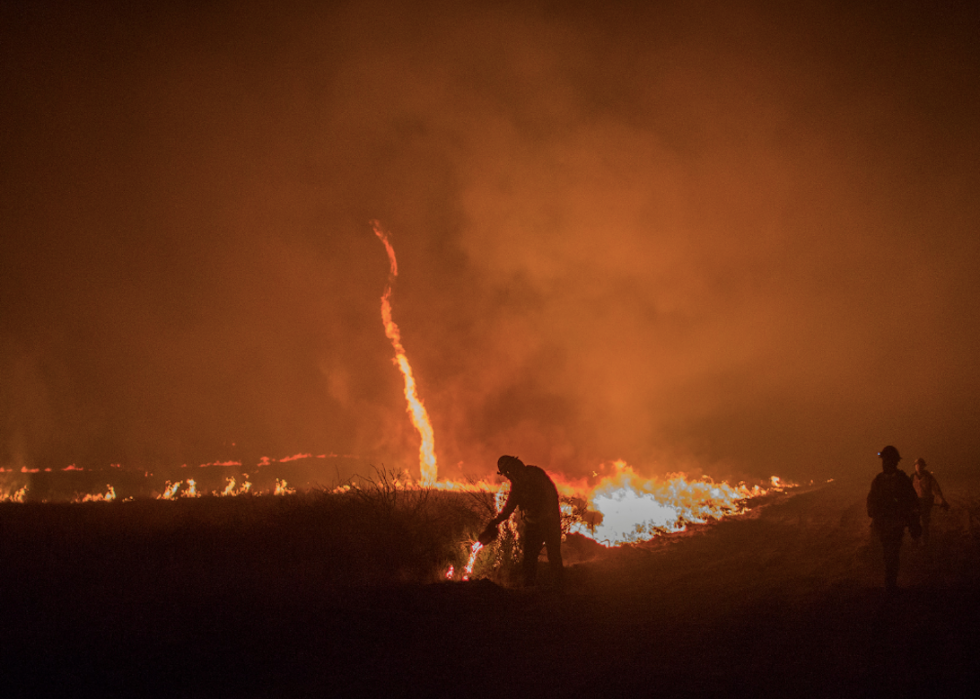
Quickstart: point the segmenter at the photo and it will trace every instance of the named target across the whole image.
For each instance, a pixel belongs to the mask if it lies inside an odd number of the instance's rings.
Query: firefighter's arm
[[[498,528],[501,523],[507,520],[516,508],[517,502],[512,489],[508,497],[506,504],[499,514],[490,521],[478,538],[479,543],[484,546],[495,540],[498,535]]]
[[[922,532],[918,498],[910,479],[908,481],[908,487],[906,491],[908,506],[909,517],[908,522],[908,529],[910,534],[913,539],[917,539],[921,536]]]
[[[497,526],[508,519],[515,510],[517,506],[517,499],[512,488],[504,507],[501,511],[490,523],[493,526]]]
[[[937,480],[933,477],[933,483],[935,490],[935,495],[938,495],[940,502],[940,506],[948,510],[949,508],[949,504],[945,497],[939,484]]]

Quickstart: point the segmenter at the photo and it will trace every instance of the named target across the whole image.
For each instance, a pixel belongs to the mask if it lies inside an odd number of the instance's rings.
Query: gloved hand
[[[917,520],[909,524],[909,533],[913,539],[918,539],[922,534],[922,530],[921,523]]]
[[[479,536],[478,541],[482,546],[486,546],[497,538],[498,534],[498,526],[493,523],[487,524],[487,526]]]

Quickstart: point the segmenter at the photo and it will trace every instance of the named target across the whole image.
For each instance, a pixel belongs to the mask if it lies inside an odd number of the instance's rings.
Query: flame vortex
[[[390,271],[387,284],[381,299],[381,313],[386,335],[390,341],[395,351],[393,362],[399,367],[405,382],[404,394],[408,404],[407,409],[413,424],[421,438],[419,455],[420,463],[420,483],[425,486],[433,486],[437,480],[437,466],[434,447],[434,433],[426,410],[418,395],[415,381],[411,367],[400,339],[400,330],[393,320],[390,300],[394,281],[397,276],[397,264],[394,250],[385,232],[378,221],[371,221],[375,233],[385,246],[390,264]]]

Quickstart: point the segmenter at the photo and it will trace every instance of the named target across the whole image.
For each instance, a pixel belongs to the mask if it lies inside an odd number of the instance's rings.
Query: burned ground
[[[327,580],[316,550],[306,550],[307,562],[293,561],[303,548],[284,554],[258,545],[236,551],[240,564],[220,552],[234,542],[199,537],[208,528],[188,514],[171,528],[121,530],[105,513],[120,512],[125,503],[37,510],[32,516],[43,535],[36,543],[52,550],[93,548],[72,513],[95,512],[107,523],[95,533],[123,552],[96,567],[78,550],[73,558],[32,569],[22,560],[23,506],[3,507],[2,655],[5,695],[76,694],[85,688],[109,696],[340,696],[368,694],[395,696],[826,696],[973,696],[978,677],[980,610],[980,492],[969,483],[948,483],[952,510],[937,515],[930,549],[905,542],[899,594],[887,597],[881,588],[881,566],[863,509],[864,481],[832,483],[774,501],[750,515],[644,546],[602,552],[570,543],[567,589],[516,590],[485,579],[462,583],[340,584]],[[295,512],[259,517],[252,520],[311,526]],[[228,503],[223,519],[246,516]],[[304,548],[315,540],[296,530]],[[254,543],[261,526],[247,534]],[[39,512],[52,519],[38,525]]]

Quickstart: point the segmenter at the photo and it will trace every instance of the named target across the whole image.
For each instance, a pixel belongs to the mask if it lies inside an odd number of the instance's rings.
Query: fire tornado
[[[371,221],[375,233],[385,246],[390,264],[390,271],[387,284],[381,299],[381,313],[386,335],[391,342],[395,352],[394,362],[399,368],[404,378],[405,387],[404,392],[407,403],[407,410],[413,424],[421,437],[419,456],[420,462],[420,480],[422,485],[431,486],[437,482],[437,466],[434,448],[434,434],[426,409],[418,396],[416,384],[411,367],[401,342],[399,329],[393,320],[390,300],[394,281],[397,276],[397,263],[394,250],[385,232],[378,221]]]

